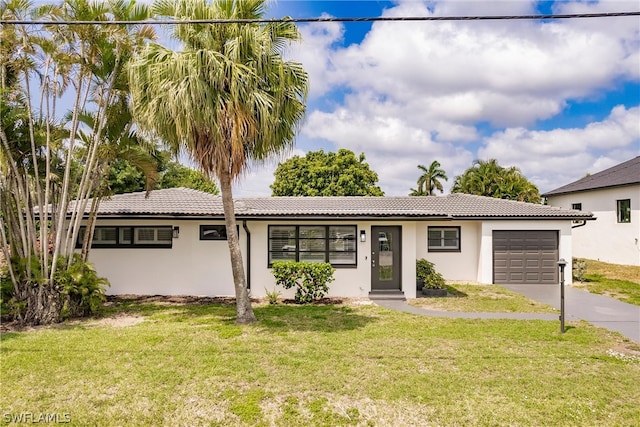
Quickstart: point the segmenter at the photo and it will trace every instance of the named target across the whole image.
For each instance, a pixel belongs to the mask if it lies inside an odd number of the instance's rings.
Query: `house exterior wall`
[[[459,281],[463,282],[468,281],[473,282],[478,281],[479,255],[480,247],[481,225],[481,221],[431,221],[427,222],[419,222],[416,227],[417,259],[423,258],[434,263],[437,271],[441,273],[446,280]],[[460,227],[460,252],[436,252],[428,250],[427,232],[429,227]]]
[[[224,225],[223,221],[167,220],[151,220],[99,220],[96,225],[103,226],[167,225],[180,227],[179,237],[173,239],[172,248],[92,248],[89,259],[94,265],[99,275],[107,277],[111,285],[106,294],[177,295],[214,296],[231,296],[235,294],[227,241],[223,240],[215,241],[199,239],[199,225],[204,224]],[[246,267],[246,236],[240,225],[240,241]]]
[[[415,259],[422,258],[432,261],[447,280],[472,281],[488,284],[493,282],[492,230],[557,230],[559,234],[559,255],[571,262],[571,222],[566,220],[550,221],[423,221],[389,220],[375,221],[347,220],[323,221],[277,220],[246,220],[250,236],[245,231],[242,220],[238,222],[241,248],[246,271],[248,238],[251,238],[251,261],[250,276],[251,296],[264,297],[267,291],[277,290],[284,298],[292,298],[296,291],[276,288],[274,278],[268,265],[268,225],[356,225],[357,266],[336,268],[333,281],[329,287],[329,297],[368,297],[371,287],[371,270],[372,226],[400,226],[402,231],[401,288],[406,298],[416,298]],[[179,237],[173,239],[172,248],[92,248],[89,260],[94,264],[99,275],[106,277],[111,284],[107,294],[234,296],[234,289],[227,240],[199,240],[200,225],[224,225],[223,221],[193,219],[163,220],[134,220],[98,219],[98,226],[164,226],[180,227]],[[460,226],[460,252],[429,252],[427,246],[427,230],[428,226]],[[360,242],[360,230],[366,231],[366,242]],[[567,274],[565,282],[570,283],[571,274]],[[571,264],[566,267],[571,271]]]
[[[479,254],[480,259],[478,269],[478,282],[485,284],[489,284],[493,283],[493,230],[554,230],[558,231],[558,255],[560,259],[564,258],[567,263],[565,277],[565,284],[571,284],[572,282],[572,243],[572,235],[571,222],[566,220],[552,220],[538,221],[516,220],[497,220],[493,221],[484,221],[481,225],[481,232]]]
[[[634,185],[614,188],[586,191],[548,197],[548,205],[566,208],[571,208],[573,204],[582,203],[582,210],[592,212],[597,219],[593,221],[587,221],[586,226],[573,228],[573,255],[580,258],[584,258],[625,265],[640,265],[640,185]],[[617,207],[616,200],[630,199],[631,205],[631,221],[627,223],[617,223]]]
[[[339,221],[255,221],[248,222],[252,239],[251,252],[252,263],[251,280],[252,296],[261,297],[265,296],[267,291],[277,290],[286,298],[292,298],[296,290],[284,290],[275,286],[275,280],[268,265],[268,225],[356,225],[357,233],[357,267],[336,267],[334,275],[335,280],[329,286],[328,296],[337,297],[367,297],[371,289],[371,245],[372,241],[371,226],[400,226],[402,231],[402,269],[401,274],[402,290],[407,298],[416,298],[415,273],[416,245],[416,227],[414,221],[357,221],[346,219]],[[361,229],[366,232],[366,242],[361,242],[359,238]]]

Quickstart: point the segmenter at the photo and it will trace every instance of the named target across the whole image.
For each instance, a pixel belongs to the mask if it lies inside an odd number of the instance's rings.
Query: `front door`
[[[401,279],[400,275],[401,267],[401,227],[397,226],[372,226],[372,240],[371,244],[372,248],[371,256],[372,276],[371,291],[378,291],[401,290]]]

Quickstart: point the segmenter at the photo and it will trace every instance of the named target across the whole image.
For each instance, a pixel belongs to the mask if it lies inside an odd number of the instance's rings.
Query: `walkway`
[[[621,333],[624,336],[640,343],[640,307],[622,302],[605,296],[593,294],[570,286],[565,286],[565,321],[585,320],[597,326]],[[519,313],[485,313],[463,312],[451,312],[431,310],[411,306],[402,300],[375,300],[376,304],[391,309],[410,313],[437,317],[460,318],[507,319],[530,320],[534,319],[559,321],[559,314]],[[507,289],[519,293],[532,299],[549,305],[560,310],[560,287],[547,285],[502,285]]]

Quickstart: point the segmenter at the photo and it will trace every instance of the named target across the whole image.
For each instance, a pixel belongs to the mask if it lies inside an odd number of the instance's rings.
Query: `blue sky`
[[[366,154],[368,163],[379,175],[379,184],[387,195],[407,195],[419,176],[417,165],[439,160],[449,177],[444,189],[449,190],[455,176],[463,172],[476,159],[496,158],[504,166],[517,166],[543,192],[640,155],[640,19],[636,17],[546,21],[319,23],[299,24],[304,41],[290,48],[287,57],[302,62],[309,74],[311,87],[306,118],[291,156],[320,148],[331,152],[343,147]],[[325,15],[337,17],[490,15],[548,13],[584,13],[640,10],[639,1],[560,2],[512,1],[303,1],[281,0],[272,4],[269,16],[314,17]],[[263,166],[257,166],[235,187],[237,196],[269,195],[276,161]]]

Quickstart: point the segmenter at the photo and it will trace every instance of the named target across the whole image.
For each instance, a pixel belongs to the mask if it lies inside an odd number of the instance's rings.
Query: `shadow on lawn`
[[[304,331],[335,332],[360,329],[372,322],[376,321],[376,317],[363,315],[351,307],[340,305],[303,305],[285,304],[254,307],[254,311],[259,321],[258,326],[275,333],[289,331]]]
[[[276,333],[294,330],[299,331],[309,331],[332,332],[360,329],[376,319],[374,317],[361,314],[352,307],[341,305],[342,301],[326,299],[316,304],[300,305],[286,301],[282,304],[274,305],[257,305],[257,300],[253,300],[253,308],[258,321],[255,326]],[[165,316],[176,321],[191,321],[198,324],[213,322],[218,322],[228,326],[236,323],[235,298],[170,297],[164,296],[118,296],[109,298],[102,317],[128,315],[151,316]]]

